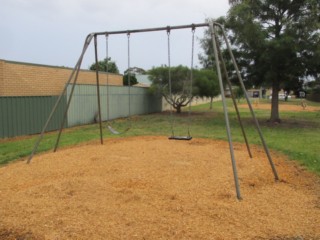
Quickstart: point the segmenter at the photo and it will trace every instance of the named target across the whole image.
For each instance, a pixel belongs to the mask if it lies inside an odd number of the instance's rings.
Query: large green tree
[[[236,48],[237,55],[246,61],[245,72],[246,79],[257,85],[268,85],[272,87],[272,103],[270,121],[275,122],[280,122],[278,103],[278,93],[281,88],[285,88],[289,90],[291,86],[297,85],[300,80],[315,72],[319,72],[319,68],[311,70],[316,48],[319,44],[319,0],[244,0],[235,2],[230,10],[227,19],[227,27],[233,31],[231,38]]]
[[[320,42],[319,20],[319,0],[239,0],[232,1],[230,0],[231,8],[226,19],[225,25],[231,42],[234,47],[233,51],[240,66],[242,75],[246,83],[250,83],[259,86],[268,86],[272,87],[272,103],[270,121],[276,122],[280,122],[278,103],[278,93],[281,88],[289,89],[295,86],[299,86],[299,82],[309,76],[315,78],[319,75],[320,69],[320,64],[315,64],[319,56],[318,51]]]
[[[98,70],[102,72],[107,72],[112,73],[119,74],[119,70],[115,62],[111,60],[110,56],[108,59],[106,57],[104,60],[98,61]],[[96,63],[94,63],[88,68],[91,70],[96,70]]]

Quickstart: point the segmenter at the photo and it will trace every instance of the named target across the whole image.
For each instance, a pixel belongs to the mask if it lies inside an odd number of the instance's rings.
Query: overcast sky
[[[0,0],[0,30],[1,34],[0,43],[0,59],[58,66],[73,67],[79,58],[85,38],[90,32],[110,31],[183,25],[188,25],[194,23],[203,23],[206,18],[217,18],[221,16],[225,16],[229,8],[228,0],[119,0],[115,1],[107,0]],[[130,65],[140,67],[147,70],[154,66],[159,66],[167,63],[167,36],[166,32],[130,34]],[[191,29],[171,31],[171,65],[185,65],[190,66],[191,58]],[[117,64],[121,73],[128,67],[127,46],[127,35],[113,35],[109,37],[109,55]],[[87,69],[94,60],[93,46],[86,53],[82,68]],[[105,58],[105,38],[101,37],[98,41],[99,53],[99,59]],[[203,38],[203,29],[198,28],[195,33],[197,38]],[[200,50],[197,40],[195,50],[195,62],[197,66],[197,55]]]

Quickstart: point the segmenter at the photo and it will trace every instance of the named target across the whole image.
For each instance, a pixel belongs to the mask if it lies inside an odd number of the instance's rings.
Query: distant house
[[[248,97],[253,98],[263,98],[263,91],[260,87],[260,89],[251,89],[247,90]]]
[[[150,87],[152,83],[149,79],[149,75],[145,74],[135,74],[135,76],[138,82],[139,83],[134,86],[145,87]]]
[[[127,73],[133,74],[136,78],[138,83],[133,86],[142,87],[150,87],[151,85],[151,81],[149,80],[149,76],[147,75],[145,70],[141,68],[137,67],[132,67],[128,69],[123,73],[125,74],[129,74]]]

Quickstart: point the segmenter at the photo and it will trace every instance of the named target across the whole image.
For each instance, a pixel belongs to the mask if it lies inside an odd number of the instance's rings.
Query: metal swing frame
[[[92,40],[94,39],[94,43],[96,67],[97,94],[100,134],[100,141],[103,145],[103,137],[101,117],[100,90],[98,68],[97,37],[100,36],[116,34],[128,34],[146,32],[163,31],[167,31],[167,29],[173,30],[202,27],[208,27],[210,31],[214,53],[214,57],[218,76],[222,101],[228,141],[231,159],[233,173],[237,198],[240,200],[242,199],[238,177],[237,168],[234,153],[230,127],[227,106],[224,91],[222,75],[222,71],[227,76],[225,64],[219,49],[218,43],[216,39],[217,35],[216,28],[219,28],[222,34],[223,39],[226,45],[240,84],[241,88],[244,92],[245,98],[265,152],[272,170],[275,180],[279,180],[279,178],[274,164],[268,148],[265,141],[247,93],[239,70],[229,42],[226,35],[223,27],[221,24],[213,22],[204,23],[187,25],[153,28],[120,31],[98,32],[92,33],[87,36],[80,56],[61,94],[57,100],[35,144],[31,154],[26,163],[30,163],[43,137],[49,123],[61,100],[63,95],[66,93],[67,87],[73,79],[72,86],[70,95],[61,125],[55,146],[54,151],[57,150],[62,130],[66,120],[67,113],[72,97],[77,80],[83,58]],[[231,95],[235,106],[239,122],[242,129],[242,134],[244,130],[234,96],[235,95]],[[246,136],[243,134],[247,145],[249,156],[252,157]],[[227,77],[226,77],[228,86],[231,91],[231,86]],[[223,66],[221,71],[220,64],[220,60]]]

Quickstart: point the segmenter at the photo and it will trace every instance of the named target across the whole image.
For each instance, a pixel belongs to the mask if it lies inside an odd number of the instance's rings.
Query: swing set
[[[191,59],[190,88],[188,94],[189,107],[188,114],[189,122],[186,136],[176,136],[174,130],[174,123],[172,109],[172,104],[170,117],[171,119],[171,133],[170,140],[191,140],[190,127],[191,104],[192,98],[193,71],[194,45],[194,35],[196,28],[205,27],[209,28],[211,36],[215,62],[219,83],[227,135],[229,146],[236,193],[238,200],[242,199],[241,195],[235,158],[227,107],[224,91],[222,74],[226,80],[226,84],[230,90],[233,103],[246,145],[250,159],[252,156],[248,142],[237,105],[235,96],[231,90],[231,83],[228,77],[226,65],[221,53],[219,43],[217,40],[217,29],[219,29],[229,54],[240,85],[243,91],[253,120],[276,181],[279,179],[276,169],[263,136],[257,119],[254,112],[234,56],[231,47],[224,30],[223,26],[215,22],[204,23],[178,26],[171,26],[156,28],[138,29],[134,30],[97,32],[89,34],[86,38],[81,54],[62,92],[54,106],[46,122],[29,158],[26,163],[30,163],[43,137],[49,123],[61,100],[63,95],[66,93],[67,87],[73,79],[70,95],[55,145],[54,152],[58,149],[60,138],[70,104],[77,81],[82,61],[85,54],[93,39],[94,45],[96,67],[96,80],[97,92],[98,114],[100,133],[100,141],[103,145],[103,133],[101,113],[100,94],[100,84],[98,70],[98,53],[97,38],[105,35],[106,41],[107,72],[108,72],[109,46],[108,40],[111,35],[127,34],[128,64],[128,69],[130,70],[130,38],[131,34],[135,34],[149,32],[166,31],[167,35],[168,51],[168,61],[169,101],[173,101],[171,71],[170,52],[170,35],[171,31],[181,29],[191,29],[192,33]],[[128,74],[128,103],[129,109],[127,118],[129,126],[122,131],[117,130],[111,126],[111,121],[109,111],[110,107],[109,98],[109,79],[107,74],[107,127],[112,134],[122,134],[130,130],[131,126],[131,122],[130,117],[131,113],[130,92],[131,87],[130,78],[130,72]]]

